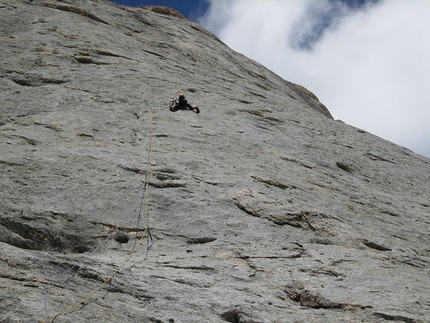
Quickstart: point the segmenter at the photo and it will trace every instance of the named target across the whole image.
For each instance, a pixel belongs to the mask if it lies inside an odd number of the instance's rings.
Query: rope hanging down
[[[152,122],[152,111],[150,117],[150,132],[148,157],[148,161],[147,168],[143,190],[142,200],[137,223],[139,224],[144,202],[145,202],[146,223],[146,227],[142,233],[142,235],[134,246],[133,249],[124,261],[114,269],[110,276],[106,278],[103,282],[84,298],[60,312],[50,317],[47,317],[42,323],[52,322],[58,317],[67,313],[71,311],[91,298],[113,279],[116,274],[128,263],[142,243],[145,237],[149,238],[148,239],[148,246],[150,238],[152,240],[149,230],[149,187],[150,179],[152,168],[152,143],[153,139]],[[45,306],[46,308],[46,301]]]
[[[63,272],[57,277],[53,279],[42,287],[43,298],[44,302],[45,313],[45,317],[48,318],[48,310],[47,291],[49,287],[54,285],[58,282],[64,280],[63,282],[59,284],[60,286],[68,281],[74,274],[70,274],[74,268],[80,268],[84,260],[97,252],[113,237],[118,230],[121,225],[121,221],[104,240],[91,252],[85,257],[81,259],[75,263],[69,268]],[[63,278],[67,277],[67,279]]]

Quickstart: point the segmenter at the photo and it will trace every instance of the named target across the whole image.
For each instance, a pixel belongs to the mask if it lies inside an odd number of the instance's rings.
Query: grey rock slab
[[[1,2],[0,101],[0,322],[56,321],[61,322],[383,322],[388,321],[421,322],[430,321],[429,286],[429,160],[411,151],[332,118],[326,107],[309,90],[285,80],[245,56],[235,52],[197,24],[164,11],[125,7],[104,1],[23,1]],[[168,103],[178,92],[184,92],[192,105],[200,106],[200,115],[189,111],[169,112]]]

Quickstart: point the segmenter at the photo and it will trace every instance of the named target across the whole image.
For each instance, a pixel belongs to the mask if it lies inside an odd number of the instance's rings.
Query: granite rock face
[[[334,120],[325,106],[309,90],[285,80],[230,48],[194,22],[155,10],[124,7],[100,0],[94,1],[13,0],[0,2],[0,137],[1,154],[0,241],[0,322],[9,322],[329,322],[430,322],[429,222],[430,160],[364,131]],[[178,92],[184,92],[191,104],[200,106],[201,114],[183,110],[169,112],[168,103]]]

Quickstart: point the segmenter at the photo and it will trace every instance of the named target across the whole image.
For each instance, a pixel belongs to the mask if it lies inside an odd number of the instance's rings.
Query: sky
[[[336,118],[430,158],[430,42],[430,0],[208,0],[172,1],[116,0],[121,4],[133,6],[144,5],[165,5],[175,9],[212,32],[231,48],[255,60],[289,81],[302,85],[314,93]]]

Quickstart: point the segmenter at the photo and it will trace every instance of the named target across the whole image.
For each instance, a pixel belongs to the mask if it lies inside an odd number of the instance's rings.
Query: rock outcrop
[[[227,47],[216,37],[192,21],[140,8],[125,7],[101,0],[13,0],[0,3],[1,62],[0,67],[0,165],[1,179],[0,220],[0,322],[345,322],[430,322],[429,228],[430,161],[404,148],[333,119],[325,106],[307,89],[286,81],[264,67]],[[168,103],[179,92],[184,92],[191,104],[200,106],[200,115],[189,111],[169,112]]]
[[[161,14],[169,16],[173,16],[179,18],[185,19],[185,16],[184,16],[179,12],[173,9],[173,8],[162,6],[157,6],[153,5],[151,6],[140,6],[138,7],[144,9],[148,10]]]

